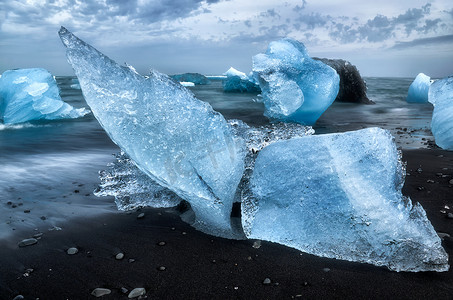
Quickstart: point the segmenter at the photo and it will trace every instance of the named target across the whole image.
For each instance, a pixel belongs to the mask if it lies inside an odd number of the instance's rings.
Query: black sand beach
[[[144,209],[139,212],[128,213],[114,212],[94,217],[73,219],[58,231],[41,230],[21,233],[21,238],[31,237],[38,232],[44,233],[36,245],[20,248],[16,244],[21,240],[11,240],[0,248],[0,299],[12,299],[18,295],[23,295],[25,299],[95,299],[90,292],[99,287],[111,289],[111,294],[101,297],[105,299],[127,299],[128,292],[124,293],[121,289],[145,288],[147,299],[324,299],[330,298],[343,299],[453,299],[453,271],[446,272],[398,273],[374,266],[316,257],[284,246],[263,241],[259,248],[253,247],[255,240],[235,241],[210,236],[195,230],[181,220],[176,212],[168,209]],[[453,211],[453,185],[448,182],[453,178],[453,152],[434,149],[404,150],[404,159],[407,163],[408,176],[403,190],[404,194],[421,203],[436,231],[453,236],[453,219],[448,218],[448,213]],[[453,237],[443,237],[443,244],[452,261],[453,251]],[[71,247],[78,247],[79,253],[70,256],[65,252]],[[121,261],[114,257],[120,252],[125,254]],[[270,284],[263,284],[266,278],[270,278]],[[144,213],[144,218],[136,218],[140,213]]]

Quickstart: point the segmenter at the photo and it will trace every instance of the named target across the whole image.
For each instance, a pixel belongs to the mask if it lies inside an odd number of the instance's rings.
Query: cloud
[[[419,46],[424,46],[431,45],[435,46],[441,44],[448,44],[453,43],[453,34],[451,35],[446,35],[433,37],[416,39],[412,40],[413,41],[403,42],[397,41],[393,47],[390,48],[392,49],[400,50]]]

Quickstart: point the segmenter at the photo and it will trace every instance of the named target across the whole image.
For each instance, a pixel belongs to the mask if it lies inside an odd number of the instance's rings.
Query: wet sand
[[[112,292],[100,299],[128,299],[121,289],[145,288],[148,299],[290,299],[294,298],[309,299],[346,298],[363,299],[378,298],[401,299],[451,299],[453,295],[453,271],[446,272],[398,273],[374,266],[316,257],[284,246],[262,241],[260,248],[254,248],[254,240],[236,241],[213,237],[197,231],[181,221],[177,213],[167,209],[144,209],[139,212],[126,213],[116,212],[103,214],[96,217],[77,218],[65,223],[61,231],[41,229],[43,234],[36,245],[20,248],[16,244],[22,239],[32,236],[38,232],[33,230],[20,232],[7,241],[0,241],[0,299],[12,299],[19,294],[28,299],[96,299],[90,293],[97,287],[109,288]],[[436,149],[404,150],[404,160],[408,162],[406,183],[403,190],[404,194],[421,203],[436,230],[453,236],[453,219],[446,218],[449,211],[453,213],[453,187],[449,182],[453,177],[453,153]],[[452,262],[453,248],[453,238],[446,237],[443,242]],[[78,247],[79,253],[70,256],[65,252],[71,247]],[[116,260],[115,255],[121,252],[126,256],[121,260]],[[145,217],[137,220],[138,213],[144,213]],[[271,280],[270,284],[262,284],[267,277]]]

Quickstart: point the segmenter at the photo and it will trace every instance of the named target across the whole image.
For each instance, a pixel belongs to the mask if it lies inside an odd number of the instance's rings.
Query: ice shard
[[[447,254],[441,245],[441,241],[428,219],[424,210],[419,203],[412,205],[411,200],[402,195],[401,190],[404,180],[405,170],[392,137],[388,131],[376,127],[352,132],[333,134],[307,136],[274,143],[263,149],[258,155],[252,175],[249,182],[249,189],[243,193],[242,214],[242,222],[245,234],[248,238],[265,240],[280,243],[315,255],[345,260],[368,263],[398,271],[447,271],[449,267]]]
[[[428,94],[429,88],[431,84],[431,80],[429,76],[428,76],[423,73],[419,73],[411,84],[408,91],[408,95],[407,96],[406,101],[410,103],[423,103],[428,102]]]
[[[51,120],[73,118],[79,118],[90,112],[84,108],[77,109],[61,100],[57,84],[51,73],[44,69],[40,68],[32,68],[30,69],[18,69],[5,71],[0,78],[0,121],[2,120],[4,124],[13,124],[39,120]]]
[[[229,236],[231,232],[230,215],[234,196],[244,170],[245,142],[240,138],[236,137],[222,115],[214,111],[208,103],[199,100],[188,90],[164,74],[152,71],[147,79],[128,67],[122,67],[62,27],[59,32],[61,40],[67,49],[66,55],[80,82],[83,94],[94,115],[114,142],[133,160],[140,169],[156,182],[189,202],[196,215],[196,222],[194,226],[204,231],[223,236]]]
[[[429,89],[429,102],[433,104],[434,108],[432,117],[431,130],[434,136],[436,144],[440,147],[447,150],[453,150],[453,75],[436,81],[432,83]]]
[[[340,78],[335,70],[320,61],[314,60],[310,57],[304,45],[297,41],[290,39],[284,39],[279,41],[271,42],[268,47],[266,53],[253,56],[253,69],[254,77],[258,78],[265,107],[265,115],[271,119],[280,121],[295,122],[307,125],[313,125],[322,114],[332,103],[338,94]]]

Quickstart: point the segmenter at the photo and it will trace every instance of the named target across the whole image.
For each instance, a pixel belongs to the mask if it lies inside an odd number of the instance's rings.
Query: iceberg
[[[206,85],[210,83],[209,79],[205,76],[201,74],[197,73],[186,73],[182,74],[170,75],[170,77],[179,82],[190,82],[195,84],[193,85]]]
[[[169,77],[154,70],[145,78],[129,67],[122,67],[62,27],[58,33],[66,49],[67,57],[79,80],[83,94],[94,115],[110,137],[135,163],[139,169],[160,185],[167,188],[189,202],[196,216],[195,227],[203,231],[222,236],[234,235],[230,220],[230,215],[235,194],[244,170],[245,144],[242,138],[235,136],[231,127],[220,113],[214,111],[208,103],[198,100],[190,91]]]
[[[409,88],[408,93],[406,100],[407,102],[412,103],[423,103],[428,102],[428,96],[429,88],[431,84],[431,80],[429,76],[428,76],[423,73],[419,73],[416,77],[412,83]]]
[[[449,77],[438,80],[431,84],[429,88],[429,94],[428,98],[429,102],[433,104],[434,108],[432,117],[431,130],[434,136],[436,144],[440,147],[446,150],[453,150],[453,76],[449,76]]]
[[[258,85],[252,76],[247,76],[244,72],[239,71],[232,67],[223,74],[227,76],[223,82],[223,86],[224,92],[230,92],[251,93],[258,93],[261,91]]]
[[[314,60],[310,57],[304,45],[297,41],[290,39],[271,42],[268,47],[266,53],[253,56],[253,72],[259,83],[262,93],[262,97],[265,108],[265,115],[271,119],[289,122],[295,122],[306,125],[312,125],[332,103],[338,94],[340,78],[336,71],[322,62]]]
[[[14,124],[38,120],[52,120],[72,118],[79,118],[90,112],[84,108],[77,109],[61,100],[57,84],[53,76],[47,70],[39,68],[32,68],[30,69],[18,69],[5,71],[0,78],[0,119],[5,124]]]
[[[192,87],[196,85],[192,82],[187,82],[181,81],[183,82],[179,82],[182,86],[187,87]]]
[[[242,207],[242,224],[246,236],[251,239],[259,239],[283,244],[314,255],[384,266],[396,271],[447,271],[449,267],[447,254],[441,245],[441,241],[428,219],[424,210],[419,203],[412,205],[410,200],[402,195],[401,191],[404,181],[405,169],[392,137],[388,131],[376,127],[357,131],[336,134],[314,135],[276,142],[264,148],[258,155],[253,172],[249,181],[249,189],[243,192]]]
[[[331,67],[336,70],[340,78],[339,91],[335,101],[342,102],[347,102],[367,104],[374,104],[374,102],[368,98],[366,92],[367,90],[366,83],[361,76],[356,66],[351,64],[350,62],[342,59],[336,59],[318,58],[314,57],[313,59],[318,60]]]

